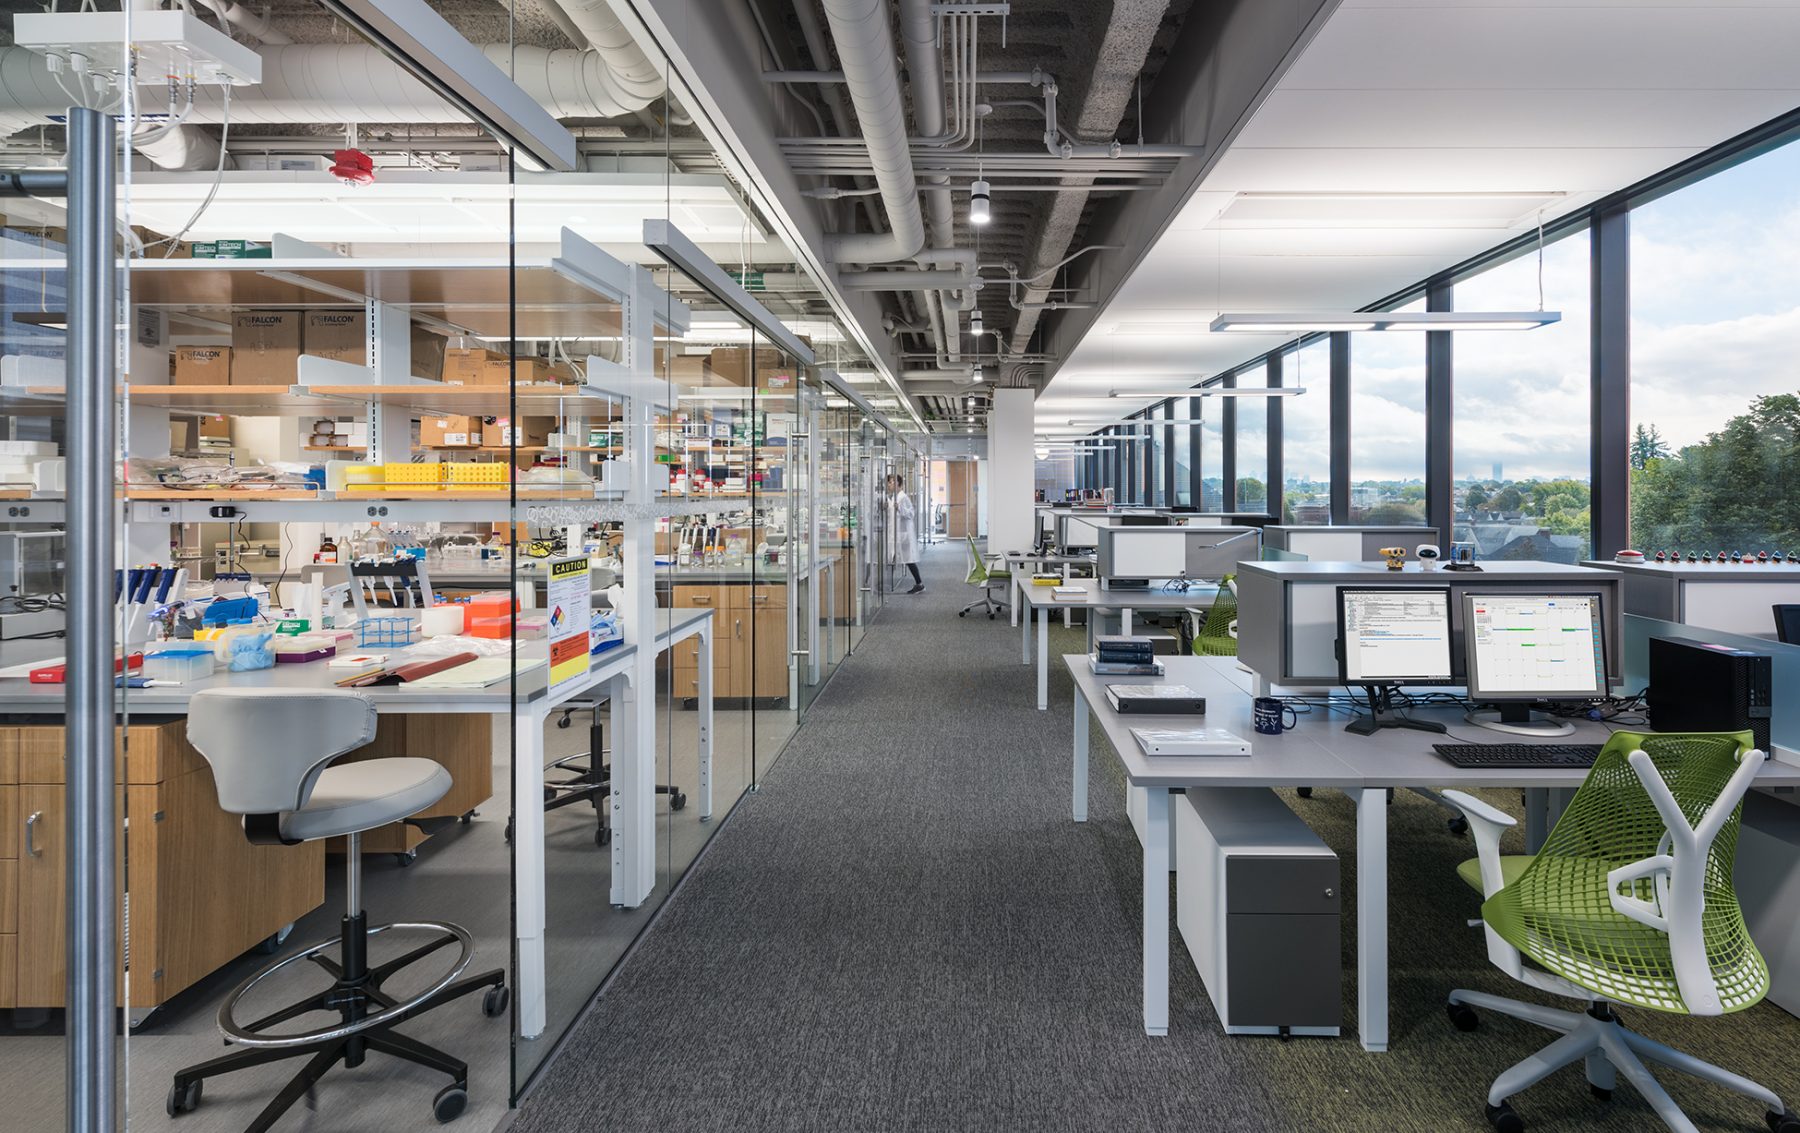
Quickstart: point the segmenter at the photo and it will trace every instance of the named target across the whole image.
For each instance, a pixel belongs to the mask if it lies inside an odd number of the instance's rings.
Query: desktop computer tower
[[[1649,642],[1648,724],[1657,732],[1751,731],[1757,748],[1768,752],[1770,739],[1772,659],[1766,654],[1716,644],[1654,637]]]

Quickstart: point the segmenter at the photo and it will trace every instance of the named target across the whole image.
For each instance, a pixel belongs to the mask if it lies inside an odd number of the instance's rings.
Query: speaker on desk
[[[1767,654],[1711,643],[1652,637],[1649,642],[1649,686],[1647,698],[1647,720],[1656,732],[1751,731],[1758,750],[1769,751],[1772,690],[1772,660]]]

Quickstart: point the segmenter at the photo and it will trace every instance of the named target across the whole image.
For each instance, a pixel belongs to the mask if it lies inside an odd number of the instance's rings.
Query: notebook
[[[1179,729],[1134,727],[1130,731],[1147,756],[1251,755],[1251,746],[1247,741],[1224,728],[1185,728]]]
[[[477,654],[465,652],[408,663],[388,668],[377,668],[353,674],[334,682],[340,687],[355,688],[392,685],[405,685],[429,676],[475,662],[479,659]]]
[[[1150,714],[1205,714],[1205,699],[1190,687],[1179,684],[1113,684],[1105,686],[1107,698],[1115,710],[1121,713]]]
[[[426,691],[457,688],[466,689],[484,688],[503,683],[512,678],[516,669],[509,657],[489,657],[475,660],[453,668],[432,673],[404,683],[402,688]],[[544,666],[546,662],[538,659],[520,663],[516,671],[522,676]]]

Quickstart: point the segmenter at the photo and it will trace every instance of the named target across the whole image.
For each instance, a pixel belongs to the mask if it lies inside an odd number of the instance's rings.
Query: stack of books
[[[1051,593],[1053,601],[1066,602],[1074,602],[1083,600],[1087,594],[1086,589],[1080,586],[1062,585],[1056,585]]]
[[[1095,649],[1089,658],[1090,670],[1097,675],[1163,675],[1163,666],[1155,660],[1153,642],[1149,637],[1137,636],[1102,635],[1095,638]]]

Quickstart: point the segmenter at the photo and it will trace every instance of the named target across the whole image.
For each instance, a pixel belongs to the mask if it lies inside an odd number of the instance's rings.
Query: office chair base
[[[1449,995],[1449,1015],[1459,1030],[1475,1030],[1478,1023],[1474,1008],[1491,1011],[1561,1033],[1558,1039],[1501,1074],[1491,1085],[1487,1100],[1487,1117],[1498,1133],[1521,1133],[1525,1124],[1509,1103],[1511,1098],[1578,1060],[1585,1060],[1587,1082],[1596,1095],[1609,1098],[1620,1076],[1635,1087],[1668,1128],[1678,1133],[1696,1133],[1695,1127],[1661,1086],[1646,1063],[1661,1065],[1690,1075],[1763,1103],[1771,1131],[1790,1133],[1800,1130],[1800,1120],[1790,1113],[1776,1095],[1760,1084],[1626,1029],[1605,1003],[1596,1003],[1587,1013],[1559,1010],[1459,988]]]
[[[177,1071],[165,1105],[171,1118],[194,1110],[200,1104],[204,1080],[242,1069],[307,1056],[308,1060],[247,1128],[247,1133],[263,1133],[340,1062],[347,1068],[359,1067],[370,1050],[444,1072],[453,1082],[432,1103],[439,1121],[450,1121],[466,1107],[467,1067],[460,1059],[397,1032],[394,1028],[407,1020],[485,988],[481,1010],[491,1018],[507,1014],[511,996],[501,969],[461,979],[473,952],[470,936],[458,926],[436,922],[367,926],[364,914],[343,917],[339,940],[319,943],[263,969],[241,984],[221,1005],[218,1026],[227,1043],[245,1048]],[[329,988],[246,1024],[237,1023],[233,1014],[241,997],[275,972],[302,960],[311,961],[335,978]],[[447,973],[427,990],[401,1001],[387,994],[381,986],[395,974],[451,944],[459,944],[461,954]],[[367,961],[367,938],[396,928],[435,931],[436,938],[372,968]],[[268,1034],[268,1028],[313,1013],[336,1013],[338,1024],[295,1034]],[[335,946],[340,959],[325,955]]]

